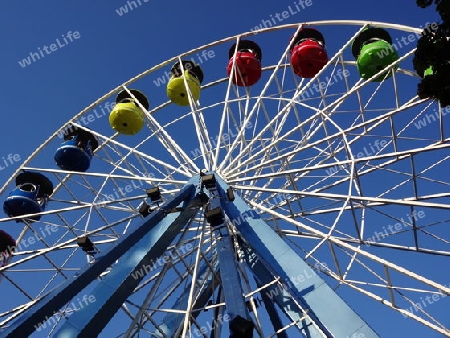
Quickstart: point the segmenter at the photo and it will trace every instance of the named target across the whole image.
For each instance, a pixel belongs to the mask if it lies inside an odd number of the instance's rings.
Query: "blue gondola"
[[[48,202],[49,197],[53,192],[53,183],[45,176],[39,173],[25,171],[18,175],[16,179],[16,187],[9,195],[3,205],[4,212],[10,217],[15,217],[29,214],[33,214],[43,212]],[[41,217],[41,215],[37,215],[26,218],[29,221],[38,221]],[[17,222],[23,221],[23,219],[18,219]]]
[[[92,157],[95,150],[98,146],[98,142],[94,135],[87,131],[71,125],[64,133],[64,141],[57,150],[54,156],[54,159],[59,167],[64,170],[80,172],[84,172],[89,169]]]

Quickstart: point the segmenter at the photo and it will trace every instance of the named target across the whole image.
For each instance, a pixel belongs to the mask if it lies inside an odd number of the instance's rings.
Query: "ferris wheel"
[[[95,101],[49,137],[0,189],[5,217],[0,219],[0,249],[2,256],[0,271],[0,337],[242,337],[385,337],[387,322],[394,337],[413,324],[431,336],[450,336],[450,322],[447,314],[450,277],[448,268],[450,188],[447,169],[450,157],[446,111],[433,101],[416,97],[418,75],[411,69],[415,43],[422,29],[387,23],[355,21],[321,21],[273,27],[229,37],[192,50],[150,68]]]

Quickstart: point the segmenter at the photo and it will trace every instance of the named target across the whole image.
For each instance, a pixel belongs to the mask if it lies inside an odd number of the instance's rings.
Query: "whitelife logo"
[[[1,163],[2,161],[4,165],[4,167],[0,162],[0,170],[3,170],[17,162],[18,162],[22,159],[21,158],[19,154],[9,154],[5,160],[5,158],[3,155]]]
[[[28,66],[33,62],[35,62],[57,50],[64,47],[75,40],[79,39],[81,36],[78,31],[73,32],[69,31],[66,35],[62,34],[62,41],[58,37],[55,42],[49,45],[50,46],[44,45],[41,50],[39,46],[37,52],[30,52],[28,57],[18,62],[21,67],[24,68]]]

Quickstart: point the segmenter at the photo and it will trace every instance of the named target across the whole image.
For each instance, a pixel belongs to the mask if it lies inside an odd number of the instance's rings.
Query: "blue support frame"
[[[222,199],[222,208],[231,220],[239,220],[239,222],[234,222],[244,241],[252,249],[274,276],[278,276],[284,281],[291,281],[295,278],[296,282],[290,283],[285,287],[294,298],[307,310],[310,316],[327,337],[355,337],[362,336],[366,338],[375,338],[379,337],[357,313],[353,311],[343,299],[322,279],[309,266],[273,229],[260,218],[258,214],[247,205],[237,194],[232,202]],[[219,177],[215,174],[219,193],[224,196],[229,186]]]
[[[218,256],[222,286],[224,294],[227,312],[231,319],[232,320],[238,316],[251,321],[243,293],[239,271],[236,262],[236,253],[233,247],[233,245],[227,226],[223,224],[220,228],[216,227],[213,232],[216,239],[216,245]]]
[[[236,259],[237,255],[233,243],[221,206],[221,202],[224,196],[220,191],[215,183],[215,179],[208,178],[209,183],[204,185],[210,192],[211,196],[209,210],[216,211],[212,217],[208,220],[208,211],[205,216],[212,227],[212,232],[216,242],[215,248],[218,256],[218,260],[220,268],[221,285],[225,300],[226,306],[226,311],[230,318],[229,328],[233,338],[252,338],[254,325],[248,310],[245,299],[238,267]],[[202,185],[204,184],[205,180],[203,180]]]
[[[265,307],[275,331],[279,333],[277,333],[277,338],[289,338],[287,335],[286,331],[285,331],[278,332],[278,331],[282,329],[283,327],[281,319],[278,313],[275,308],[275,306],[272,300],[267,295],[263,294],[261,296]]]
[[[308,314],[297,326],[305,337],[355,337],[378,338],[377,334],[334,292],[296,252],[237,195],[230,197],[229,187],[217,174],[213,174],[214,182],[206,187],[210,192],[211,197],[208,211],[215,210],[221,212],[213,214],[212,231],[216,240],[216,252],[210,256],[214,271],[207,268],[199,274],[206,284],[193,307],[202,307],[213,294],[214,288],[206,282],[209,274],[220,271],[221,291],[225,299],[226,309],[231,318],[229,325],[233,338],[252,337],[253,326],[243,293],[234,245],[226,223],[228,219],[237,229],[246,260],[259,286],[269,283],[275,275],[280,278],[284,288],[274,285],[264,290],[275,297],[262,296],[276,331],[281,328],[282,322],[273,302],[293,321],[298,321],[303,317],[302,313],[294,309],[293,305],[296,301]],[[97,258],[95,263],[86,267],[79,273],[62,284],[41,299],[0,333],[0,337],[26,337],[33,333],[36,327],[69,302],[104,271],[114,265],[110,272],[103,279],[94,290],[95,301],[72,314],[57,333],[55,337],[90,337],[98,335],[143,278],[144,274],[136,274],[162,255],[188,221],[196,215],[205,202],[199,195],[205,187],[202,175],[193,177],[183,189],[171,200],[165,203],[137,228],[117,241],[109,251]],[[170,335],[180,328],[180,314],[168,314],[164,320],[165,328],[164,334]],[[176,303],[180,305],[186,301],[182,294]],[[184,211],[170,212],[182,204]],[[286,332],[279,335],[286,338]]]
[[[95,302],[90,303],[72,314],[66,321],[54,337],[58,338],[79,337],[91,337],[99,334],[125,301],[139,284],[147,273],[151,270],[154,263],[165,251],[166,249],[186,224],[198,211],[198,207],[189,208],[188,204],[183,212],[177,212],[169,214],[163,219],[147,234],[128,251],[122,257],[114,266],[109,274],[103,278],[91,293],[95,298]]]
[[[277,283],[278,284],[272,284],[264,289],[261,295],[263,301],[274,326],[275,331],[281,330],[281,322],[277,312],[275,311],[274,303],[276,303],[286,316],[290,318],[294,322],[296,322],[301,334],[307,338],[323,338],[323,334],[309,317],[299,311],[298,306],[287,291]],[[244,242],[240,241],[240,246],[244,253],[244,257],[254,276],[257,286],[261,287],[272,282],[274,277],[271,273],[256,255]],[[287,337],[283,331],[284,335],[278,334],[278,338]]]
[[[221,223],[213,226],[212,232],[216,242],[215,246],[218,257],[222,285],[225,298],[227,313],[232,319],[238,316],[250,320],[248,311],[242,289],[240,277],[236,261],[236,255],[227,225],[224,218]],[[221,197],[217,193],[217,189],[210,189],[213,195],[210,201],[210,209],[221,208]]]
[[[98,257],[95,263],[86,267],[78,274],[69,279],[37,302],[7,328],[2,331],[0,337],[16,338],[17,337],[26,337],[32,334],[38,326],[49,318],[72,299],[103,272],[112,265],[162,221],[172,209],[178,206],[183,202],[191,200],[195,196],[196,184],[198,181],[198,177],[194,177],[173,199],[163,204],[158,210],[153,212],[145,222],[134,230],[117,241],[112,248],[103,255]]]
[[[218,272],[218,263],[216,259],[214,266],[214,272],[211,272],[210,268],[207,264],[203,264],[200,269],[199,274],[200,278],[199,279],[200,284],[203,284],[202,289],[193,307],[193,311],[200,308],[203,308],[211,297],[214,290],[214,281],[216,281],[216,285],[218,285],[218,278],[213,275]],[[179,313],[168,313],[164,318],[162,322],[159,326],[159,332],[152,333],[154,337],[173,337],[180,329],[183,323],[184,315]],[[188,297],[190,289],[188,287],[184,293],[180,295],[172,307],[174,309],[184,309],[187,307]],[[191,314],[195,318],[198,316],[199,312]],[[207,259],[211,257],[206,257]]]

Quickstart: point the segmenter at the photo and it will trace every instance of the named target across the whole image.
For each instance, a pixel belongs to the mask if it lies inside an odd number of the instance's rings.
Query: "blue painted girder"
[[[139,284],[147,273],[151,271],[154,263],[161,257],[168,247],[180,233],[182,229],[197,213],[202,204],[194,200],[185,202],[183,211],[170,213],[150,230],[147,234],[125,253],[113,267],[108,275],[103,278],[91,293],[95,297],[95,301],[72,314],[54,336],[58,338],[81,337],[89,338],[99,334],[118,310]]]
[[[327,337],[357,337],[374,338],[379,336],[298,256],[299,255],[238,196],[232,202],[227,200],[225,192],[229,186],[216,175],[218,192],[221,198],[219,204],[236,228],[245,243],[257,257],[266,270],[253,271],[262,284],[268,275],[277,276],[283,281],[284,288],[308,313],[311,319]],[[156,259],[157,251],[168,245],[169,239],[158,242],[161,233],[149,235],[154,227],[167,230],[170,222],[164,222],[168,211],[178,206],[183,202],[192,200],[199,187],[199,177],[195,176],[170,202],[163,204],[159,210],[152,213],[142,225],[116,242],[114,247],[98,258],[95,264],[88,266],[75,277],[68,280],[39,301],[1,333],[0,337],[25,337],[31,334],[40,323],[75,297],[78,293],[118,260],[132,262],[131,255],[127,258],[127,252],[143,240],[148,240],[147,247],[159,247],[150,256]],[[123,301],[117,294],[117,290],[124,290],[121,285],[131,285],[122,278],[122,283],[113,284],[121,279],[116,276],[125,276],[126,267],[117,268],[115,273],[110,272],[111,279],[99,289],[98,298],[100,311],[103,322],[111,319],[111,311],[102,309],[113,299],[116,305]],[[70,318],[77,325],[67,324],[77,329],[65,337],[81,336],[92,337],[92,331],[82,331],[80,323],[86,323],[93,325],[88,319],[82,319],[83,315],[80,311],[80,321],[76,322],[75,312]],[[143,266],[149,256],[139,254],[138,259],[139,263],[133,262],[135,268]],[[231,305],[227,299],[227,308]],[[94,313],[91,308],[87,313]],[[295,278],[296,282],[290,284]],[[171,215],[168,219],[177,215]]]
[[[196,319],[200,312],[201,311],[195,311],[204,307],[213,294],[215,287],[219,286],[219,281],[216,275],[218,272],[218,263],[217,259],[211,257],[211,254],[205,257],[205,260],[212,260],[212,272],[209,265],[205,263],[200,266],[198,283],[202,285],[196,298],[196,300],[192,308],[192,312],[191,316]],[[177,336],[181,329],[185,315],[181,313],[167,313],[162,322],[158,327],[158,330],[152,335],[159,338]],[[183,293],[178,298],[172,307],[172,309],[178,309],[183,310],[187,309],[190,290],[190,285],[187,285]]]
[[[146,221],[134,230],[120,238],[112,247],[109,251],[98,257],[95,263],[86,267],[77,274],[60,285],[51,292],[41,299],[15,320],[9,327],[4,329],[0,334],[1,338],[6,337],[11,338],[22,337],[26,337],[33,333],[38,326],[52,316],[61,308],[71,300],[83,289],[114,263],[131,248],[155,226],[164,219],[169,211],[178,206],[183,202],[187,200],[191,200],[194,196],[196,191],[196,187],[193,183],[198,183],[198,177],[194,177],[174,198],[162,205],[158,210],[153,212]]]
[[[216,174],[217,185],[221,198],[222,208],[231,221],[236,227],[245,242],[253,251],[274,276],[278,276],[286,285],[286,290],[307,310],[310,317],[327,337],[351,337],[378,338],[378,336],[358,314],[351,309],[345,301],[321,278],[309,266],[270,226],[261,219],[257,213],[253,210],[236,193],[234,201],[228,201],[226,193],[229,186]]]
[[[221,281],[226,305],[226,312],[231,318],[231,320],[239,316],[247,320],[251,321],[245,300],[238,268],[236,260],[236,254],[228,228],[225,222],[212,227],[212,232],[216,243],[215,245],[215,249],[217,253],[220,270]],[[221,196],[218,195],[216,189],[210,189],[212,196],[210,200],[210,209],[221,208]]]
[[[308,315],[302,312],[294,300],[286,290],[277,283],[266,286],[261,293],[262,299],[270,316],[276,332],[282,328],[279,316],[274,307],[275,303],[291,321],[296,322],[296,325],[303,337],[313,338],[314,337],[318,337],[322,338],[323,334],[319,328],[315,324]],[[274,278],[271,273],[261,261],[247,245],[241,241],[240,246],[244,253],[245,260],[253,273],[258,287],[261,287],[272,282]],[[286,337],[286,336],[283,330],[284,335],[282,336],[278,333],[279,338]]]

